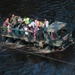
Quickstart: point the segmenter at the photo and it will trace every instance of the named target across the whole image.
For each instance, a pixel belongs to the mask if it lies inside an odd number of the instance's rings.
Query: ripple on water
[[[68,75],[74,75],[75,74],[74,69],[75,71],[75,66],[70,65],[61,63],[48,61],[44,60],[44,58],[37,57],[33,57],[33,55],[31,58],[31,56],[27,58],[26,55],[16,52],[12,52],[8,50],[4,52],[1,52],[0,55],[1,53],[0,58],[0,73],[4,75],[65,75],[63,74]],[[73,58],[72,62],[74,59],[74,57]],[[71,57],[74,56],[74,55],[71,56]],[[67,57],[66,58],[67,60]],[[70,62],[70,59],[69,60]],[[57,63],[59,64],[56,64]]]

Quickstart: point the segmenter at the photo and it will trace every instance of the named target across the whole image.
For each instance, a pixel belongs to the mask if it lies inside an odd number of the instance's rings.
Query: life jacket
[[[30,18],[25,18],[24,20],[26,25],[27,23],[27,26],[30,22]]]

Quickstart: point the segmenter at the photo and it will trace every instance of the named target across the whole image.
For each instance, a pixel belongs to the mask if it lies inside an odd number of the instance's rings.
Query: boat
[[[58,52],[62,52],[66,50],[68,48],[74,44],[74,41],[72,35],[72,31],[68,24],[64,22],[58,21],[53,21],[55,22],[51,23],[46,31],[44,30],[42,31],[43,35],[43,37],[44,38],[40,39],[40,34],[38,38],[37,37],[35,42],[34,39],[34,33],[30,31],[27,31],[26,32],[28,32],[28,35],[22,34],[20,34],[21,32],[25,32],[24,30],[18,30],[19,34],[15,34],[14,32],[16,29],[14,28],[10,28],[11,31],[14,31],[12,32],[10,32],[9,34],[8,29],[9,28],[1,26],[0,29],[1,34],[3,41],[1,44],[5,47],[7,47],[11,49],[17,49],[15,50],[25,51],[31,53],[33,53],[38,54],[36,53],[42,54],[46,54]],[[12,41],[12,42],[9,41],[13,40]]]

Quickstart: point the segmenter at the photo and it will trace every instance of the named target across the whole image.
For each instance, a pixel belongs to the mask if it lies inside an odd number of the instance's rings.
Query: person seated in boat
[[[31,24],[30,23],[30,18],[26,17],[23,19],[23,22],[27,25]]]
[[[18,27],[15,27],[14,32],[16,35],[19,35],[19,31]]]
[[[43,24],[43,21],[40,21],[40,25],[42,28]]]
[[[20,35],[24,33],[23,30],[23,28],[22,23],[18,23],[15,27],[14,30],[15,28],[14,32],[15,30],[15,34]]]
[[[28,29],[28,31],[34,33],[35,23],[34,19],[32,17],[31,19],[32,21],[31,22],[28,26],[29,31]]]
[[[47,30],[47,29],[49,25],[49,21],[46,20],[48,19],[44,19],[42,27],[43,27],[46,32]]]
[[[22,23],[19,29],[21,35],[25,34],[24,33],[24,29]]]
[[[11,24],[8,24],[7,28],[8,32],[8,34],[11,34],[12,32]]]
[[[35,26],[38,27],[40,26],[40,20],[39,22],[38,17],[35,21]]]
[[[19,15],[18,19],[18,23],[22,23],[22,19]]]
[[[39,41],[44,39],[43,31],[42,24],[43,26],[43,22],[38,20],[37,18],[35,21],[36,33],[36,39],[39,40]]]
[[[50,22],[46,19],[44,19],[43,26],[46,26],[48,29],[49,23]]]
[[[9,22],[9,18],[6,18],[5,23],[4,21],[3,26],[7,27],[10,23]]]
[[[19,23],[15,25],[15,30],[13,31],[16,31],[16,34],[24,34],[24,30],[23,32],[24,28],[23,30],[23,25],[20,21]]]
[[[29,30],[27,25],[24,25],[23,28],[25,32],[25,36],[29,35],[28,34],[28,30]]]
[[[34,22],[33,22],[29,24],[28,27],[29,28],[30,32],[34,32]]]
[[[35,20],[33,18],[30,18],[30,23],[31,23]]]
[[[33,19],[32,20],[28,26],[32,32],[34,29],[35,23]]]
[[[38,41],[44,40],[44,37],[42,25],[41,25],[37,28],[39,28],[37,31],[36,37]]]
[[[38,40],[37,39],[37,33],[39,29],[40,25],[40,20],[39,22],[38,18],[33,22],[35,22],[34,27],[34,41]]]
[[[14,27],[17,23],[17,15],[16,17],[13,13],[12,16],[10,20],[10,24],[11,22],[13,29]]]
[[[51,32],[50,35],[51,35],[51,39],[54,40],[58,37],[57,36],[54,32]]]

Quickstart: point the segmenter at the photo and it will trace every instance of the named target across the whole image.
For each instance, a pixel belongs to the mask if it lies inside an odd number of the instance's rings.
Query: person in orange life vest
[[[6,28],[9,24],[9,18],[6,18],[5,22],[4,22],[3,26],[6,26]]]

